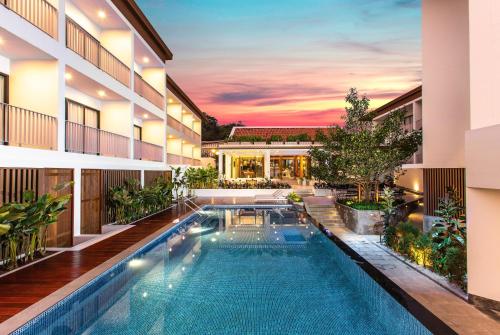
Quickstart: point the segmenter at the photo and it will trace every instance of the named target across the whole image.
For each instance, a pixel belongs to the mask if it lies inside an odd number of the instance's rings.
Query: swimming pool
[[[13,334],[97,334],[386,334],[431,334],[428,330],[361,269],[356,263],[312,224],[307,217],[288,206],[227,206],[223,207],[205,207],[202,212],[190,216],[157,239],[19,329]]]

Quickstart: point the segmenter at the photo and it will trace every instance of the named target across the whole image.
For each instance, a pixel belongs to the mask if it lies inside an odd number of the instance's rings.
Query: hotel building
[[[0,0],[0,203],[20,200],[23,190],[32,189],[39,194],[50,191],[56,183],[74,180],[72,204],[49,233],[49,245],[54,246],[70,246],[79,241],[83,235],[102,233],[103,226],[110,222],[106,200],[108,187],[119,185],[129,178],[138,178],[144,186],[159,176],[170,177],[171,165],[189,166],[199,164],[201,145],[201,112],[167,74],[166,62],[172,59],[171,52],[134,1],[124,0]]]
[[[204,150],[207,155],[217,153],[219,174],[226,179],[241,179],[258,178],[279,179],[292,182],[298,178],[311,178],[310,169],[311,161],[308,152],[311,147],[321,145],[314,141],[317,131],[328,127],[274,127],[234,127],[227,141],[207,142],[203,144]],[[247,141],[253,138],[257,141]]]
[[[404,107],[407,111],[405,126],[423,130],[423,144],[418,153],[403,167],[407,172],[398,179],[398,185],[424,193],[424,222],[429,228],[440,198],[444,197],[448,186],[454,187],[462,198],[466,209],[467,224],[468,290],[470,300],[477,304],[500,310],[500,227],[500,221],[498,213],[500,206],[500,113],[496,104],[496,89],[500,76],[500,69],[497,61],[500,54],[498,19],[500,15],[500,3],[495,0],[439,0],[423,0],[423,86],[407,93],[375,111],[376,119],[382,119],[389,111]]]

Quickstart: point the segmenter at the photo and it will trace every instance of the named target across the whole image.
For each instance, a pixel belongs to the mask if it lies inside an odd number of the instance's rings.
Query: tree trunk
[[[370,200],[370,182],[363,184],[363,188],[364,194],[363,193],[364,200],[365,202],[369,202]]]

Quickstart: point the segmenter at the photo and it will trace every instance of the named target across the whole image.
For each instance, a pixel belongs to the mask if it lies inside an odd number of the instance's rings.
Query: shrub
[[[445,255],[444,267],[443,268],[448,277],[451,281],[459,284],[463,287],[466,280],[466,254],[464,249],[456,246],[447,248]]]
[[[290,201],[297,202],[302,202],[303,199],[299,195],[294,192],[291,192],[287,197]]]
[[[420,234],[420,231],[410,222],[400,222],[396,227],[396,235],[398,239],[397,247],[397,251],[411,258],[411,250]]]
[[[280,135],[272,135],[269,140],[269,141],[274,142],[281,142],[283,141],[283,137]]]
[[[233,137],[228,140],[231,142],[262,142],[266,141],[263,137],[259,136],[250,135],[247,135],[243,136]]]
[[[218,184],[218,170],[211,166],[203,168],[188,168],[184,174],[186,182],[187,187],[191,189],[197,189],[216,188]]]
[[[288,136],[287,139],[288,142],[298,142],[303,141],[301,142],[311,141],[310,137],[308,134],[304,133],[303,134],[293,135]]]
[[[263,181],[250,180],[240,181],[232,181],[224,180],[219,182],[219,188],[224,189],[289,189],[292,187],[287,183],[277,182],[267,179]]]

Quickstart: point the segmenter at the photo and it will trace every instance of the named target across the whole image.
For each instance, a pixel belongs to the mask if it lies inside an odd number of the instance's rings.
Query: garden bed
[[[363,235],[377,234],[381,233],[378,230],[377,225],[382,219],[382,215],[381,211],[377,210],[359,210],[343,204],[336,202],[335,206],[338,212],[346,227],[355,233]]]
[[[285,189],[224,189],[215,188],[211,189],[192,189],[191,194],[198,197],[254,197],[257,195],[270,195],[280,190],[283,196],[287,196],[289,193],[293,192],[293,188]]]

